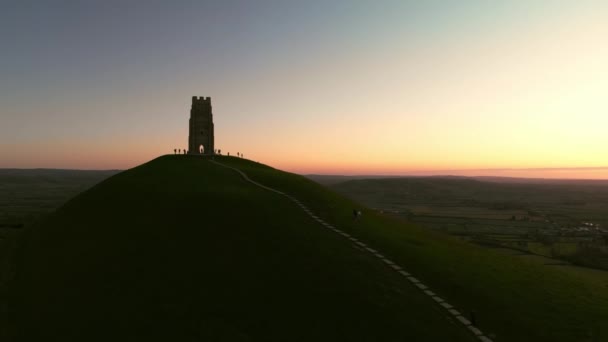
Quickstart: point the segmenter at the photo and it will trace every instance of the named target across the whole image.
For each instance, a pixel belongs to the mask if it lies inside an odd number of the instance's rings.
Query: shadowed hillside
[[[20,236],[25,229],[59,207],[72,197],[118,172],[114,170],[98,171],[46,169],[0,169],[0,340],[6,340],[7,320],[8,313],[6,307],[9,294],[7,287],[15,272],[14,258]]]
[[[470,334],[452,322],[428,299],[378,261],[358,252],[342,240],[322,228],[291,203],[276,195],[245,182],[236,172],[211,163],[202,157],[166,156],[112,177],[74,198],[40,224],[27,231],[21,252],[11,316],[16,340],[65,340],[287,341],[319,341],[470,340]],[[303,178],[242,160],[215,157],[229,163],[233,162],[284,182],[299,186]],[[307,180],[304,186],[316,186]]]
[[[242,341],[401,341],[405,340],[454,341],[471,339],[465,330],[454,324],[438,306],[385,266],[323,228],[285,198],[247,183],[235,172],[212,163],[202,157],[166,156],[115,176],[70,201],[46,221],[30,230],[22,250],[12,315],[19,340],[58,338],[65,340],[100,340],[115,339]],[[496,341],[600,341],[608,339],[605,319],[608,315],[608,278],[603,274],[572,274],[512,257],[377,214],[303,177],[238,158],[215,157],[223,163],[242,170],[254,180],[297,197],[318,216],[348,232],[393,259],[465,314],[475,311],[479,327]],[[363,217],[353,220],[352,209],[362,209]]]

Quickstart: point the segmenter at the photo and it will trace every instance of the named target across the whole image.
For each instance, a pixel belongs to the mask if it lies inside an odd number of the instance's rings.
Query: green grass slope
[[[245,172],[254,180],[296,196],[325,220],[343,229],[377,249],[411,272],[465,314],[474,311],[480,328],[487,334],[495,335],[494,341],[608,341],[608,272],[582,272],[574,274],[554,266],[546,266],[530,260],[516,260],[512,257],[427,230],[423,230],[365,209],[361,220],[353,221],[351,214],[356,204],[303,177],[283,172],[241,159],[231,158],[223,162]]]
[[[12,334],[16,341],[106,341],[110,340],[181,341],[471,341],[471,336],[414,287],[375,259],[355,249],[343,239],[321,227],[287,199],[246,182],[235,172],[198,157],[182,156],[164,156],[110,178],[72,199],[40,224],[29,229],[24,236],[11,303]],[[329,220],[348,227],[388,250],[397,252],[404,247],[415,246],[416,251],[399,254],[408,266],[417,264],[410,256],[432,255],[433,246],[410,242],[409,231],[368,215],[355,227],[347,218],[353,204],[304,178],[241,159],[216,156],[221,161],[241,168],[255,179],[300,198]],[[451,274],[452,269],[435,267],[424,274]],[[434,265],[435,259],[418,263]],[[450,244],[441,240],[436,245]],[[424,236],[414,239],[432,239]]]

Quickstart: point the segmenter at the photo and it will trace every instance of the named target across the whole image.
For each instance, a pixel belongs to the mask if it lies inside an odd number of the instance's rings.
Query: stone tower
[[[199,97],[193,96],[189,122],[189,143],[188,154],[214,154],[214,128],[212,110],[211,101],[210,97]]]

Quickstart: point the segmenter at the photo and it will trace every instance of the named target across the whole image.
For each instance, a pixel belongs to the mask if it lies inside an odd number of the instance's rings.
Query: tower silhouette
[[[193,96],[189,122],[189,145],[188,154],[214,154],[214,128],[211,101],[211,97],[199,97]]]

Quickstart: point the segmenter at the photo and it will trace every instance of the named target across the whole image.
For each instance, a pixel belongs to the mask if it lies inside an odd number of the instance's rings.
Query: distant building
[[[210,97],[199,97],[193,96],[189,122],[189,133],[188,154],[214,154],[214,128],[211,101]]]

